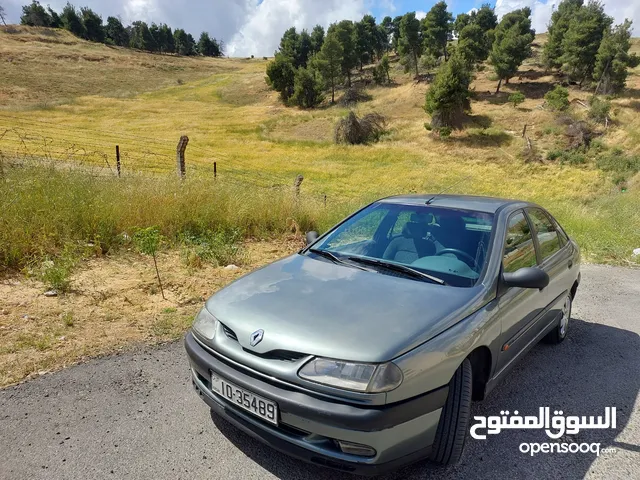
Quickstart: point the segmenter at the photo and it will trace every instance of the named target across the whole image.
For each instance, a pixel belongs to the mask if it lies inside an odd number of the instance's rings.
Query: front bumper
[[[294,386],[288,387],[251,374],[249,370],[241,370],[204,347],[189,332],[185,338],[185,346],[191,365],[193,386],[212,410],[249,435],[287,454],[305,461],[347,472],[374,475],[395,469],[428,456],[448,390],[446,386],[407,401],[381,407],[361,406],[331,401],[298,391]],[[278,404],[280,417],[278,426],[267,423],[230,403],[210,390],[210,377],[212,372]],[[342,453],[334,440],[340,440],[372,446],[377,452],[374,457],[363,457]]]

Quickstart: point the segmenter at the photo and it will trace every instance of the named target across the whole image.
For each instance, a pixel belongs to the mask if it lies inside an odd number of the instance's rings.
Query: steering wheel
[[[464,257],[461,259],[476,271],[478,267],[474,258],[467,253],[461,250],[453,248],[445,248],[436,253],[437,256],[443,255],[449,253],[456,255],[458,257]]]

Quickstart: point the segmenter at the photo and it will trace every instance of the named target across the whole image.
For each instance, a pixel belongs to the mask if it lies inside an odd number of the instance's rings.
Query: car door
[[[528,289],[516,287],[507,287],[499,291],[498,306],[502,329],[500,355],[498,361],[498,372],[502,371],[528,346],[534,334],[533,330],[545,307],[545,296],[539,289]],[[538,265],[538,259],[531,225],[523,209],[510,214],[507,225],[507,232],[504,242],[502,272],[512,273],[523,267],[534,267]]]
[[[569,242],[564,242],[556,226],[556,222],[543,210],[539,208],[527,208],[526,211],[533,229],[534,239],[536,246],[539,267],[549,275],[550,281],[548,286],[541,291],[546,310],[543,321],[538,324],[539,329],[544,329],[560,315],[566,295],[571,287],[573,279],[573,255],[572,248]]]

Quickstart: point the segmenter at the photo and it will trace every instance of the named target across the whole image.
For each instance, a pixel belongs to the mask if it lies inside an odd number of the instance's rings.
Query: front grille
[[[285,350],[275,350],[268,352],[264,353],[260,353],[246,349],[242,349],[246,352],[264,359],[285,361],[292,362],[296,361],[307,356],[307,354]]]
[[[224,324],[221,324],[224,332],[227,337],[237,342],[238,340],[238,338],[235,332]]]

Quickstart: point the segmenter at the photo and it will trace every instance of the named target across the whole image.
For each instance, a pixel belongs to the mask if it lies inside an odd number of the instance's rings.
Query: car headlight
[[[402,384],[403,376],[401,370],[394,363],[377,364],[357,363],[321,358],[314,358],[302,367],[298,373],[300,377],[317,383],[360,392],[373,393],[390,391]]]
[[[193,323],[192,328],[195,333],[199,336],[206,340],[213,340],[216,332],[218,322],[216,318],[204,307],[203,307],[196,316]]]

